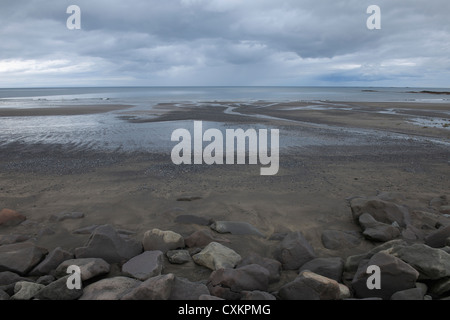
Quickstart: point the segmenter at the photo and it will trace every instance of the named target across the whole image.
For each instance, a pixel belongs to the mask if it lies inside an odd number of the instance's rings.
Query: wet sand
[[[108,224],[131,231],[136,239],[142,239],[143,232],[155,228],[174,231],[186,236],[206,226],[175,223],[176,216],[190,214],[217,220],[244,221],[252,224],[268,237],[278,232],[302,231],[320,256],[346,256],[365,252],[376,244],[364,240],[357,248],[337,250],[325,249],[321,242],[321,235],[324,230],[361,231],[352,219],[348,199],[355,196],[374,196],[384,192],[396,195],[412,209],[427,209],[430,199],[443,195],[449,196],[450,182],[448,175],[450,168],[450,132],[446,127],[427,128],[409,123],[407,119],[416,115],[449,119],[450,106],[442,104],[424,105],[408,103],[335,103],[337,109],[323,110],[304,108],[313,105],[327,105],[331,102],[303,102],[276,104],[268,102],[241,104],[230,102],[214,102],[215,106],[187,104],[174,110],[172,105],[161,105],[152,110],[138,112],[123,110],[124,106],[100,106],[97,111],[114,111],[119,119],[136,124],[171,121],[199,120],[221,122],[236,128],[242,125],[258,124],[291,132],[308,133],[317,137],[317,141],[330,138],[341,141],[340,145],[320,144],[284,148],[280,154],[280,172],[275,176],[259,176],[260,165],[209,166],[205,165],[175,166],[166,152],[119,152],[41,143],[32,145],[18,141],[0,146],[0,208],[11,208],[27,216],[26,223],[13,228],[0,228],[0,235],[13,234],[28,234],[33,236],[37,244],[50,249],[61,247],[70,250],[84,245],[90,235],[73,234],[75,229],[96,224]],[[278,242],[246,236],[222,235],[231,241],[228,246],[245,256],[253,251],[269,257]],[[1,111],[0,116],[19,114],[23,116],[74,114],[72,108],[64,108],[52,113],[46,109]],[[83,219],[52,222],[49,216],[61,212],[81,212],[86,215]],[[207,270],[202,274],[187,265],[184,276],[194,280],[207,278]],[[360,131],[371,133],[356,144],[347,139]],[[195,201],[178,201],[187,197],[197,197]],[[396,109],[396,114],[377,112]],[[78,112],[91,112],[87,106]],[[170,272],[170,265],[164,272]]]

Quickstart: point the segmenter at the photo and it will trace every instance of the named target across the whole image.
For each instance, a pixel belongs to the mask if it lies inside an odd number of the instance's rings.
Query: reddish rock
[[[7,227],[11,226],[15,226],[21,223],[26,220],[26,217],[17,212],[13,210],[7,209],[2,209],[0,212],[0,226],[5,226]]]

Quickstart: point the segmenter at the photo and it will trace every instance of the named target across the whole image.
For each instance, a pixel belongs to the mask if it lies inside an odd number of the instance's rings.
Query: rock
[[[30,242],[21,243],[1,246],[0,249],[0,271],[11,271],[23,275],[27,274],[31,270],[41,261],[48,252],[46,249],[38,247]]]
[[[433,248],[441,248],[446,246],[447,244],[447,239],[450,238],[450,225],[442,228],[428,235],[425,239],[425,244]]]
[[[406,240],[411,242],[415,242],[418,240],[422,241],[424,239],[424,235],[423,231],[418,229],[412,225],[410,224],[405,227],[407,228],[403,230],[401,234],[402,238]]]
[[[23,242],[27,241],[32,237],[28,235],[17,234],[13,234],[11,235],[4,235],[0,236],[0,246],[5,245]]]
[[[336,250],[353,248],[359,246],[361,242],[360,238],[352,232],[341,231],[335,230],[325,230],[322,234],[322,243],[325,248],[332,250]]]
[[[299,269],[302,265],[316,257],[314,250],[308,242],[303,236],[301,232],[292,232],[287,235],[280,244],[277,249],[275,253],[276,259],[282,263],[283,269],[288,270],[295,270]]]
[[[254,301],[267,301],[276,300],[276,297],[271,294],[270,293],[256,290],[254,291],[243,291],[241,300]]]
[[[112,278],[107,278],[91,284],[84,288],[83,294],[79,300],[120,300],[123,296],[127,294],[140,285],[142,282],[138,280],[126,277],[114,277]]]
[[[391,225],[383,223],[376,221],[369,213],[363,213],[359,218],[359,222],[363,229],[363,234],[368,240],[384,242],[390,241],[398,237],[400,233],[399,229]]]
[[[433,284],[430,288],[430,294],[435,297],[440,297],[450,293],[450,277],[448,278],[444,278],[440,280]]]
[[[445,242],[445,246],[448,247],[450,247],[450,237],[449,237],[447,238],[446,238]]]
[[[211,219],[208,219],[203,217],[192,215],[180,215],[178,216],[177,216],[174,222],[176,223],[185,224],[194,224],[204,226],[208,226],[212,223]]]
[[[339,284],[340,293],[339,296],[339,300],[343,300],[351,298],[351,294],[350,289],[346,286],[340,283]]]
[[[69,219],[80,219],[84,218],[84,214],[79,212],[60,212],[62,213],[53,214],[50,218],[49,220],[52,222],[60,222]]]
[[[410,223],[410,218],[408,209],[404,206],[400,206],[394,203],[373,198],[365,199],[367,198],[355,198],[350,202],[353,217],[357,222],[360,216],[365,213],[369,213],[374,219],[382,223],[391,224],[396,221],[401,227],[405,227],[406,225]]]
[[[49,253],[44,260],[33,269],[30,273],[31,276],[38,276],[45,275],[49,274],[57,268],[61,263],[74,257],[70,252],[66,251],[59,247]]]
[[[383,252],[379,252],[370,259],[367,264],[363,263],[362,262],[352,282],[352,286],[358,298],[363,298],[378,297],[388,301],[394,293],[400,291],[415,288],[419,273],[412,267],[398,258]],[[370,290],[367,285],[368,278],[373,274],[367,274],[367,270],[369,266],[377,266],[380,268],[381,288],[380,290]]]
[[[210,293],[206,285],[199,283],[192,282],[186,279],[178,277],[175,278],[169,300],[178,300],[176,301],[185,300],[199,300],[199,297],[203,295],[209,295]]]
[[[80,267],[80,275],[82,281],[86,281],[96,277],[102,275],[106,274],[110,272],[110,265],[104,260],[100,258],[85,258],[81,259],[73,259],[65,261],[58,266],[56,270],[56,277],[63,277],[67,275],[67,271],[70,266],[74,265]]]
[[[26,217],[16,211],[9,209],[2,209],[0,212],[0,227],[10,227],[19,225],[21,223],[26,220]]]
[[[4,291],[0,289],[0,301],[3,301],[10,300],[10,296]]]
[[[242,291],[252,291],[256,290],[263,291],[267,291],[269,283],[269,274],[268,270],[256,264],[247,265],[237,269],[230,269],[230,268],[215,270],[210,276],[208,283],[208,288],[211,294],[227,300],[240,300]]]
[[[254,235],[260,237],[264,237],[264,235],[256,228],[250,224],[246,222],[226,221],[216,221],[209,227],[215,231],[219,233],[230,233],[236,235]]]
[[[45,275],[40,277],[36,280],[36,281],[37,284],[41,284],[45,286],[46,286],[55,281],[57,279],[54,276],[50,275]]]
[[[212,270],[217,270],[223,268],[234,268],[241,260],[241,256],[231,249],[220,244],[215,242],[210,242],[201,252],[197,254],[192,257],[195,263],[206,267]]]
[[[392,248],[389,252],[392,255],[406,262],[420,273],[419,280],[438,280],[450,276],[450,255],[444,251],[439,249],[435,249],[423,244],[415,244],[411,246],[400,246]]]
[[[229,242],[227,239],[223,238],[216,237],[210,230],[200,230],[195,232],[184,240],[187,247],[191,248],[198,247],[204,247],[208,245],[209,243],[214,242]]]
[[[280,262],[276,260],[268,258],[262,257],[254,253],[252,253],[242,260],[237,266],[239,268],[248,265],[252,264],[256,264],[261,266],[265,268],[269,271],[269,283],[279,282],[280,278],[282,266]]]
[[[85,247],[77,248],[75,250],[75,254],[76,258],[101,258],[110,263],[119,263],[130,259],[142,253],[142,244],[134,240],[129,240],[122,238],[116,230],[111,225],[104,225],[95,229],[95,230],[90,237]]]
[[[138,286],[122,297],[121,300],[168,300],[171,294],[173,285],[175,281],[175,274],[168,274],[166,275],[162,275],[155,277],[149,279],[142,283]]]
[[[417,288],[411,288],[413,289],[409,289],[397,292],[392,295],[391,300],[424,300],[424,295],[421,289]]]
[[[67,281],[69,280],[70,275],[59,279],[53,282],[42,289],[34,297],[39,300],[76,300],[81,297],[83,293],[83,289],[68,289],[67,285]]]
[[[28,281],[32,282],[32,281],[26,278],[22,277],[15,273],[8,271],[4,271],[6,272],[0,272],[0,286],[6,286],[11,284],[15,284],[16,282],[23,281]]]
[[[122,266],[122,272],[126,275],[135,278],[139,280],[144,281],[150,278],[160,275],[163,267],[163,253],[160,251],[145,251],[145,252],[133,258],[127,262]]]
[[[189,253],[189,251],[185,250],[170,250],[172,251],[168,251],[166,255],[170,263],[175,264],[183,264],[192,261],[192,259]]]
[[[444,205],[446,206],[441,206],[439,209],[440,213],[445,214],[450,214],[450,206],[448,205]]]
[[[299,272],[305,271],[309,271],[334,280],[338,282],[342,282],[342,275],[344,267],[344,262],[342,258],[336,257],[338,258],[317,258],[310,261],[306,263],[300,268]]]
[[[210,295],[201,295],[199,298],[199,300],[204,301],[223,301],[224,299],[214,296]]]
[[[15,293],[11,298],[11,300],[31,300],[39,291],[45,287],[44,285],[30,282],[17,282],[14,289]]]
[[[170,250],[173,250],[185,247],[184,238],[180,235],[174,232],[170,231],[162,231],[158,229],[152,229],[154,230],[148,231],[144,234],[143,245],[145,251],[152,251],[157,250],[161,251],[165,253]]]
[[[91,234],[100,226],[95,224],[96,225],[93,225],[77,229],[72,232],[75,234]]]
[[[336,281],[308,271],[303,271],[295,280],[283,286],[278,293],[279,297],[284,300],[338,300],[341,295],[341,290],[339,285]]]

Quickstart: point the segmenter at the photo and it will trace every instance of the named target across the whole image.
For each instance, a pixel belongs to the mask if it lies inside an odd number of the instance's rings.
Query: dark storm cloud
[[[49,0],[2,1],[0,5],[0,86],[75,85],[359,85],[450,86],[450,25],[448,17],[450,6],[448,0],[420,1],[416,0],[378,1],[348,0],[343,1],[291,0],[151,0],[116,1],[110,0]],[[66,29],[66,8],[73,3],[81,7],[82,13],[82,30],[71,30]],[[380,5],[382,12],[382,29],[369,31],[366,27],[367,7],[372,4]]]

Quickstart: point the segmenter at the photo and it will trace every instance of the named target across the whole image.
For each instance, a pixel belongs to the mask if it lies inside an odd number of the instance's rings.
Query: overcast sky
[[[0,0],[0,87],[61,86],[261,86],[269,85],[278,86],[387,86],[450,87],[450,0],[125,0]],[[377,4],[381,9],[381,30],[368,30],[366,26],[368,5]],[[72,3],[81,7],[81,30],[68,30],[65,24],[69,16],[66,10]]]

